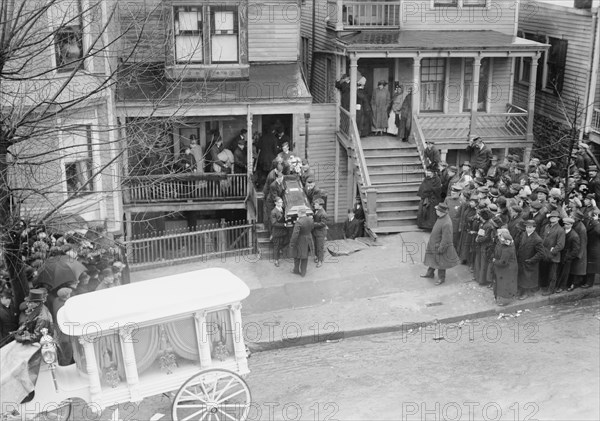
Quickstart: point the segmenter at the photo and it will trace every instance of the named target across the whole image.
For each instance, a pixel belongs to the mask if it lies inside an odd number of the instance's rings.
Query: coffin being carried
[[[294,223],[298,216],[298,209],[304,206],[307,210],[307,216],[313,216],[313,211],[308,199],[304,191],[302,184],[298,175],[285,175],[284,179],[286,187],[285,193],[283,198],[285,213],[285,218],[287,223]]]

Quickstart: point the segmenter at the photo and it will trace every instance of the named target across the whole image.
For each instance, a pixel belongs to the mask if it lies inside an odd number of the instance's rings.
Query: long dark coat
[[[594,273],[596,274],[600,274],[600,222],[592,220],[588,223],[587,234],[588,243],[587,246],[588,257],[587,266],[587,273],[590,274]]]
[[[572,261],[571,272],[572,275],[581,276],[585,276],[587,272],[587,231],[585,226],[582,221],[577,221],[573,226],[573,230],[578,234],[580,242],[580,247],[578,255],[576,259]]]
[[[357,110],[356,115],[356,119],[357,127],[360,133],[360,136],[364,137],[369,135],[372,127],[373,117],[370,100],[367,92],[363,89],[357,89],[357,105],[360,105],[360,110]]]
[[[544,228],[542,236],[543,245],[546,252],[546,256],[547,260],[556,263],[560,263],[561,252],[565,245],[565,231],[558,223],[553,226],[549,224]]]
[[[470,231],[477,231],[478,223],[473,220],[476,215],[476,209],[471,207],[467,202],[463,207],[461,214],[459,229],[460,233],[460,237],[458,251],[460,259],[470,264],[474,261],[473,254],[473,246],[475,238],[475,234],[470,234]]]
[[[400,111],[398,126],[398,137],[404,140],[408,140],[411,131],[412,123],[412,91],[404,98]]]
[[[260,151],[258,158],[258,164],[261,169],[265,172],[269,172],[272,168],[272,163],[278,153],[278,146],[277,139],[273,133],[265,133],[258,142],[257,147]]]
[[[291,257],[299,259],[308,259],[311,250],[314,250],[314,245],[312,235],[312,231],[314,227],[313,218],[306,216],[297,219],[295,224],[290,242]]]
[[[509,244],[511,245],[501,244],[497,244],[495,248],[494,257],[494,266],[496,281],[494,290],[496,298],[514,298],[518,292],[518,285],[517,281],[518,277],[518,266],[514,243]]]
[[[476,248],[475,258],[474,273],[476,281],[480,284],[486,284],[492,281],[488,277],[488,267],[492,257],[491,250],[493,250],[495,229],[491,220],[487,220],[481,224],[478,230],[483,230],[483,235],[477,234],[475,240],[475,250]]]
[[[421,199],[419,206],[417,217],[417,226],[421,228],[431,229],[436,222],[437,218],[435,211],[435,206],[441,201],[441,182],[438,176],[434,174],[432,177],[424,179],[420,186],[417,194]]]
[[[541,237],[534,231],[529,237],[525,231],[520,235],[519,246],[517,252],[517,260],[519,265],[518,278],[518,285],[520,288],[531,289],[539,287],[539,262],[544,260],[545,256],[545,252],[542,243]]]
[[[427,244],[426,253],[424,259],[424,264],[429,267],[435,269],[448,269],[457,265],[459,261],[456,251],[453,244],[452,223],[450,218],[447,214],[438,218],[434,225],[429,239]]]

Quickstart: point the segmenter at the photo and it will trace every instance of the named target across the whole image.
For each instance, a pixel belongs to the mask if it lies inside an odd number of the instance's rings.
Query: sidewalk
[[[245,281],[251,289],[251,294],[243,303],[244,336],[251,351],[260,351],[382,332],[399,331],[408,332],[435,323],[456,323],[501,313],[518,318],[518,312],[567,301],[600,297],[600,286],[544,297],[539,294],[523,301],[517,300],[502,308],[495,304],[492,290],[472,282],[468,267],[461,265],[448,271],[446,283],[440,286],[434,286],[435,279],[425,279],[418,277],[425,269],[421,261],[429,233],[415,232],[378,237],[378,245],[347,256],[328,256],[320,269],[310,262],[305,279],[292,274],[293,260],[284,260],[278,269],[269,260],[256,260],[255,256],[198,262],[131,273],[133,282],[156,277],[211,267],[225,267]]]

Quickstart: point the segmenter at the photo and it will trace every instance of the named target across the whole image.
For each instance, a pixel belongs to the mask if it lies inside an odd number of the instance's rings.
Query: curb
[[[579,289],[573,292],[541,297],[537,300],[528,302],[519,302],[505,306],[482,311],[438,319],[380,326],[374,326],[365,328],[341,330],[334,333],[321,335],[305,335],[290,339],[279,339],[272,341],[249,343],[245,344],[251,352],[261,352],[315,344],[319,343],[336,342],[355,337],[404,331],[421,327],[422,328],[436,324],[446,324],[457,323],[466,319],[471,320],[484,318],[504,313],[514,313],[520,310],[531,309],[577,301],[595,299],[600,297],[600,287],[594,287],[586,290]]]

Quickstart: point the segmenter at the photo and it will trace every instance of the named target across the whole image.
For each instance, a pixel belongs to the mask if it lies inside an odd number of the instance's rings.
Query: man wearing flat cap
[[[307,215],[307,209],[301,206],[298,210],[298,218],[295,223],[290,241],[290,249],[292,256],[294,259],[294,267],[291,272],[305,277],[306,273],[309,255],[311,250],[314,250],[314,245],[312,237],[312,232],[314,227],[313,218]]]
[[[540,269],[540,286],[546,289],[552,286],[552,290],[545,290],[546,295],[552,294],[556,285],[558,274],[558,268],[561,258],[561,253],[565,245],[565,232],[562,227],[558,224],[560,217],[559,213],[555,209],[548,214],[549,224],[544,227],[541,235],[546,256],[546,258]]]
[[[554,293],[560,293],[568,287],[568,282],[573,261],[578,257],[581,245],[579,235],[572,228],[575,221],[573,218],[567,217],[562,219],[565,233],[565,244],[560,255],[560,267],[559,274],[555,282],[550,284],[547,291],[543,294],[548,295]]]
[[[536,221],[532,219],[525,221],[525,231],[520,234],[517,250],[518,274],[519,299],[524,299],[533,295],[539,286],[539,268],[540,264],[545,258],[545,251],[543,245],[543,241],[536,231]]]
[[[326,193],[318,187],[316,185],[314,177],[307,177],[306,184],[304,188],[304,192],[308,200],[311,204],[318,198],[322,198],[325,204],[326,198]]]
[[[427,272],[420,276],[424,278],[433,278],[436,268],[438,271],[438,280],[434,285],[440,285],[444,283],[446,279],[446,270],[455,266],[460,262],[453,243],[453,233],[452,222],[448,214],[449,208],[445,203],[441,203],[434,207],[438,218],[433,226],[430,237],[427,244],[425,257],[424,258],[424,263],[428,268]]]
[[[596,165],[590,165],[588,169],[588,180],[589,178],[588,186],[589,192],[594,194],[596,202],[600,204],[600,174],[598,174],[598,169]]]
[[[324,261],[325,245],[328,227],[328,216],[326,212],[323,208],[324,201],[320,198],[316,198],[313,204],[314,210],[313,220],[314,222],[314,226],[312,234],[315,246],[315,259],[317,268],[321,267]]]

